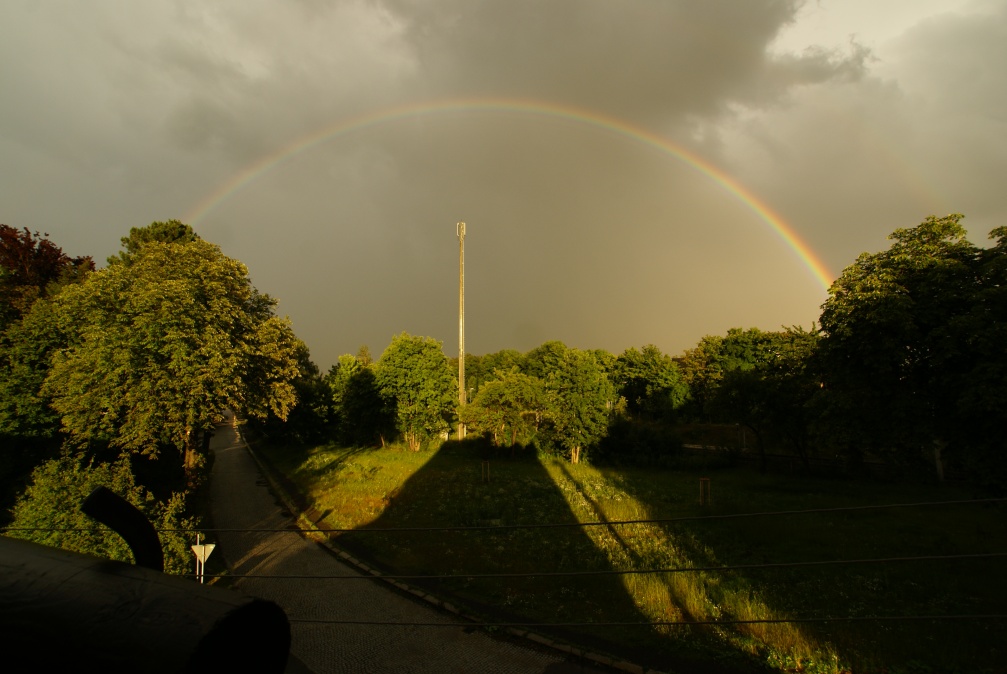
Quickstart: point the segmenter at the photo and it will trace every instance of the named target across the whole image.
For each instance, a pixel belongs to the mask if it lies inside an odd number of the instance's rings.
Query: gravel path
[[[292,623],[292,655],[316,674],[331,672],[419,674],[475,673],[570,674],[595,671],[545,653],[456,627],[394,627]],[[288,580],[245,578],[235,583],[245,593],[277,602],[294,619],[407,621],[414,622],[458,622],[457,617],[445,615],[370,580]],[[220,528],[279,528],[293,525],[291,518],[271,494],[252,457],[234,429],[226,423],[217,427],[211,446],[215,456],[211,481],[211,506],[215,525]],[[216,542],[229,567],[234,574],[352,574],[357,572],[314,543],[294,532],[220,533]],[[295,661],[287,671],[305,671]]]

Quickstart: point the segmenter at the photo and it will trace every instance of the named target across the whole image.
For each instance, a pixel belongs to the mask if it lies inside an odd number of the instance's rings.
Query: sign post
[[[197,533],[197,544],[190,546],[196,557],[196,575],[202,585],[204,581],[204,571],[205,561],[209,558],[216,544],[199,544],[200,534]]]

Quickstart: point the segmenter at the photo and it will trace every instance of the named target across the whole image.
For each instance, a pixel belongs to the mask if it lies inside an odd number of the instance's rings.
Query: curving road
[[[452,673],[561,674],[597,672],[563,660],[556,655],[493,639],[481,632],[466,632],[460,627],[397,627],[292,623],[292,653],[295,657],[287,672],[304,671],[301,664],[318,674],[341,672],[351,673],[442,674]],[[274,601],[293,619],[402,621],[417,622],[458,622],[456,617],[442,613],[397,593],[376,581],[245,578],[235,582],[244,593]],[[293,525],[290,517],[271,494],[257,466],[235,429],[227,423],[218,426],[210,446],[215,456],[211,479],[211,509],[216,528],[281,528]],[[353,574],[357,572],[317,544],[294,532],[218,533],[217,545],[233,574],[310,575]]]

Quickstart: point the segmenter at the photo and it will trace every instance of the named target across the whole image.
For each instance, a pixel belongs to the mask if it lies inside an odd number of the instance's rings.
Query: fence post
[[[699,479],[699,506],[708,506],[712,505],[711,484],[710,478],[705,477]]]

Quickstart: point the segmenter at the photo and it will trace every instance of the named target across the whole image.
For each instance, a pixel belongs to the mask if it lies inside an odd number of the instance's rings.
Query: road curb
[[[402,592],[409,594],[433,607],[474,623],[482,622],[481,618],[463,612],[450,603],[425,591],[397,580],[384,577],[381,572],[369,566],[338,546],[320,530],[310,516],[311,507],[301,508],[293,497],[275,476],[275,469],[252,449],[236,423],[234,428],[239,440],[252,457],[270,488],[277,497],[292,514],[299,529],[317,543],[324,546],[343,561],[365,574],[380,580]],[[532,642],[566,656],[573,656],[594,664],[603,666],[617,671],[635,674],[667,674],[661,670],[649,669],[618,657],[594,652],[523,629],[510,627],[504,630],[512,637]]]

